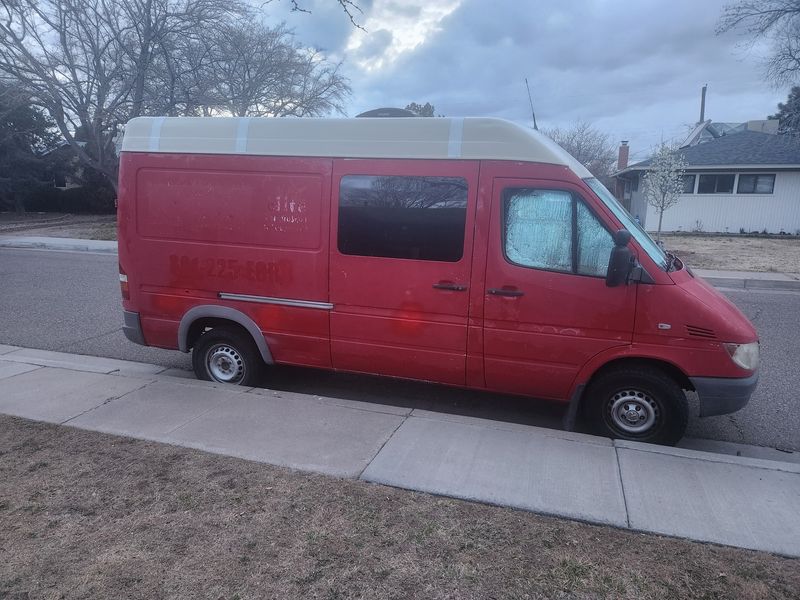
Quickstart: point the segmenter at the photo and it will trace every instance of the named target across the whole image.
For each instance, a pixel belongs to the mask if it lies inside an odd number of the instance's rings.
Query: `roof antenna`
[[[533,121],[533,126],[534,130],[538,131],[538,128],[535,115],[530,88],[526,77],[525,80],[531,110]]]

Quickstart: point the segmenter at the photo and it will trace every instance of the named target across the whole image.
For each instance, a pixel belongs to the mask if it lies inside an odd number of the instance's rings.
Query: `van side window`
[[[613,242],[611,234],[597,219],[584,203],[569,192],[558,190],[517,189],[507,189],[504,193],[505,226],[504,237],[504,250],[508,261],[525,267],[594,276],[605,276]]]
[[[583,202],[576,200],[577,212],[577,267],[576,272],[580,274],[606,277],[610,255],[614,245],[613,238],[611,234],[596,218]]]
[[[342,254],[418,260],[458,262],[463,254],[467,208],[467,181],[458,177],[348,175],[341,178],[339,200],[338,249]]]

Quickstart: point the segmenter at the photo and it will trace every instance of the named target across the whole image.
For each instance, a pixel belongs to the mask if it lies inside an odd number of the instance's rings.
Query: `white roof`
[[[475,159],[525,161],[569,166],[580,178],[591,177],[589,171],[550,139],[538,132],[505,120],[493,118],[310,118],[188,117],[138,117],[126,124],[121,152],[178,153],[367,158]]]

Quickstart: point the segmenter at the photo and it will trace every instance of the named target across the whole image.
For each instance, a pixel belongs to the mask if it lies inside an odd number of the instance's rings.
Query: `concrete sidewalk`
[[[800,465],[796,464],[623,442],[581,434],[406,408],[252,388],[237,388],[186,378],[187,373],[147,364],[19,348],[0,345],[0,412],[21,417],[189,447],[287,467],[523,509],[590,522],[800,557]]]
[[[744,289],[777,290],[800,290],[800,276],[795,274],[739,271],[692,269],[694,273],[702,277],[717,287]],[[83,251],[109,253],[117,253],[117,242],[39,236],[0,235],[0,247],[45,249],[67,251]]]

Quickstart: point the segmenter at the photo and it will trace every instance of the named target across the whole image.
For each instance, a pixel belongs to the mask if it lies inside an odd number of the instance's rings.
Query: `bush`
[[[107,185],[86,185],[78,187],[63,189],[45,186],[32,191],[25,201],[26,210],[34,212],[60,212],[78,214],[113,214],[115,210],[113,189]]]
[[[80,186],[82,187],[69,188],[61,192],[61,200],[62,212],[75,213],[110,214],[114,213],[115,209],[114,202],[115,196],[113,190],[108,186]]]
[[[63,212],[62,207],[61,191],[60,189],[43,185],[34,190],[32,190],[24,202],[26,210],[32,212]]]

